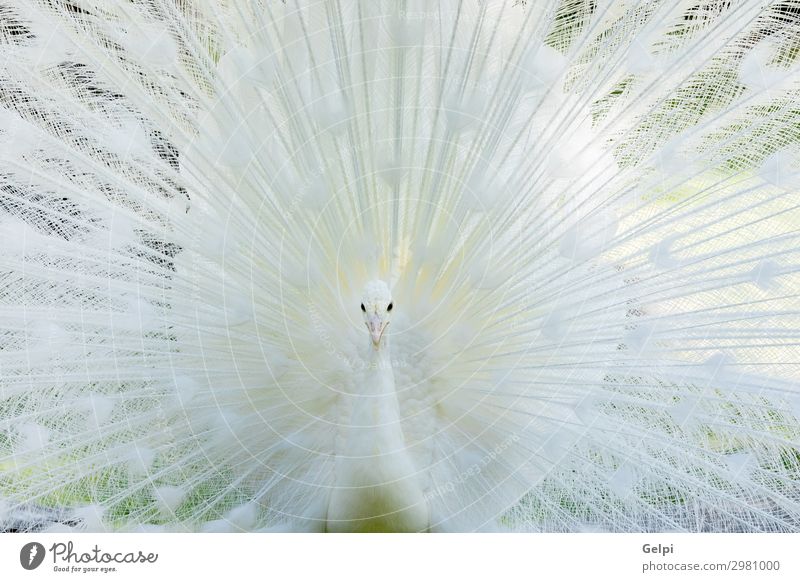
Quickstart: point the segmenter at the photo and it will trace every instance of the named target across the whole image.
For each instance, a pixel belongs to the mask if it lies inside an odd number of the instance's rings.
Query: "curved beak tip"
[[[387,324],[378,320],[376,321],[371,321],[367,323],[367,327],[370,333],[372,343],[373,347],[377,349],[380,345],[383,334]]]

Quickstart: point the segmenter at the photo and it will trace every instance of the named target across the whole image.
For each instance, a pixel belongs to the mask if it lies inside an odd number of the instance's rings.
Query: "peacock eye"
[[[387,308],[387,311],[391,311],[393,307],[393,303],[391,302],[390,302]]]
[[[360,305],[362,311],[365,312],[366,312],[366,311],[365,307],[363,303],[361,303],[361,307]]]

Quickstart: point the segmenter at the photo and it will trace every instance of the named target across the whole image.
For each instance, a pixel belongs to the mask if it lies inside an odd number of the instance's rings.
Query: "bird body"
[[[0,529],[191,531],[795,531],[800,528],[800,393],[797,388],[798,179],[800,175],[798,7],[792,0],[541,1],[300,1],[38,0],[0,5],[0,354]]]

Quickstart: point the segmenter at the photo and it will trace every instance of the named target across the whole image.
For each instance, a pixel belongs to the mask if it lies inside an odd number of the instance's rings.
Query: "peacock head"
[[[365,285],[360,306],[365,324],[370,333],[373,346],[376,350],[380,348],[383,335],[390,322],[391,312],[393,308],[391,293],[387,284],[380,280],[374,280],[369,282]]]

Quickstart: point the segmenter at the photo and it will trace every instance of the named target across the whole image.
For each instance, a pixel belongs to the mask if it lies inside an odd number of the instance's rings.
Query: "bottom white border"
[[[404,581],[451,580],[529,581],[542,580],[748,580],[800,581],[800,534],[452,534],[414,535],[237,534],[4,534],[0,536],[0,580],[218,580],[225,582],[244,580]],[[39,542],[47,552],[39,567],[27,571],[20,562],[27,558],[20,553],[31,542]]]

